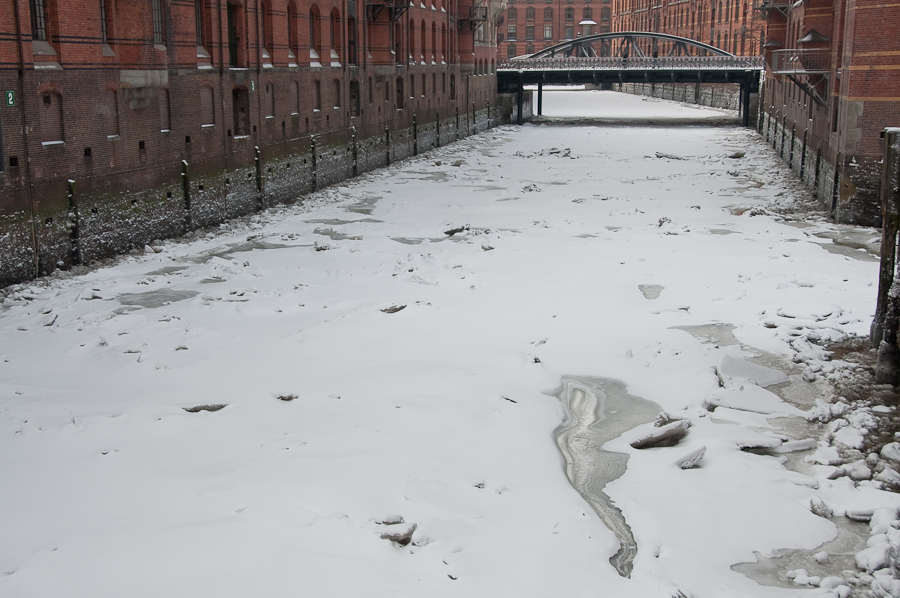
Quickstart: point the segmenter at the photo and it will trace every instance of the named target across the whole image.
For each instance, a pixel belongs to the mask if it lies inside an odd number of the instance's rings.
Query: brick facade
[[[491,32],[503,4],[493,1],[480,12],[472,0],[361,3],[349,0],[9,0],[0,4],[0,91],[13,93],[15,105],[0,104],[0,284],[27,278],[185,231],[233,217],[272,201],[296,199],[300,193],[421,150],[415,137],[430,138],[433,146],[492,124],[499,118],[494,70],[496,51]],[[188,188],[182,175],[182,160],[189,164]],[[256,167],[257,147],[262,166]]]
[[[634,31],[664,33],[675,35],[710,44],[728,52],[739,55],[758,55],[763,42],[764,21],[751,0],[728,0],[715,2],[690,0],[509,0],[505,21],[498,35],[499,51],[505,58],[532,53],[560,42],[599,33]]]
[[[776,0],[768,0],[761,7],[768,20],[766,55],[770,69],[767,74],[761,129],[839,221],[878,225],[881,219],[879,194],[882,151],[881,132],[886,127],[900,125],[900,5],[866,0],[812,0],[797,4]]]

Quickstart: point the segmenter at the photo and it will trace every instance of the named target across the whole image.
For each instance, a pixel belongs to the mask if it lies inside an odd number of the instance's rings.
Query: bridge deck
[[[561,57],[520,59],[502,63],[497,70],[499,92],[514,92],[520,85],[547,84],[562,85],[573,84],[622,82],[735,83],[748,84],[751,92],[758,91],[759,75],[764,68],[763,57],[731,56],[668,56],[659,58],[639,57],[624,59],[620,57],[599,57],[581,58]]]

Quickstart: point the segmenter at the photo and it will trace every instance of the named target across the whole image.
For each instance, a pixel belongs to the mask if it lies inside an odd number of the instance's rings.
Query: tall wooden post
[[[878,352],[876,367],[876,383],[897,385],[900,380],[900,348],[898,348],[898,327],[900,327],[900,275],[897,271],[897,236],[900,225],[900,138],[900,128],[889,128],[884,130],[884,148],[881,184],[881,193],[883,224],[879,286],[875,316],[870,334],[873,345],[877,344]]]

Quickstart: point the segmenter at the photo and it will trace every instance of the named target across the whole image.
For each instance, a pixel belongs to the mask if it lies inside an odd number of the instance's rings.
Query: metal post
[[[384,138],[384,142],[386,150],[386,165],[391,165],[390,142],[390,131],[388,126],[386,124],[385,129]]]
[[[418,136],[417,115],[413,114],[412,120],[413,130],[413,154],[414,156],[418,155]]]

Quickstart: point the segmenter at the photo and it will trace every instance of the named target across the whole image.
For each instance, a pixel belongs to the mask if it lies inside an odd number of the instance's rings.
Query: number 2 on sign
[[[7,91],[5,92],[6,100],[6,105],[9,106],[15,106],[15,92],[13,91]]]

